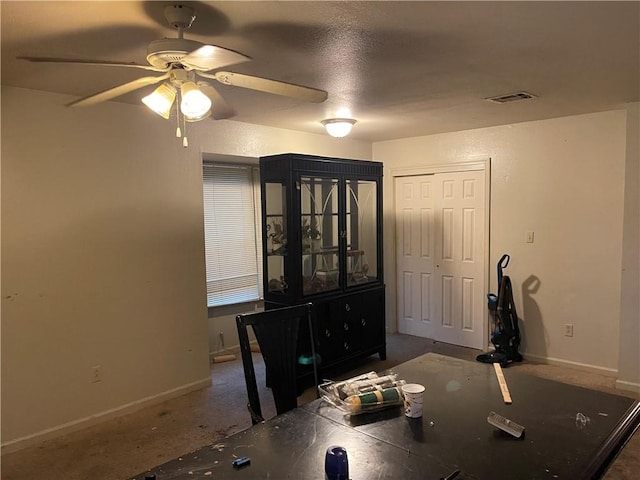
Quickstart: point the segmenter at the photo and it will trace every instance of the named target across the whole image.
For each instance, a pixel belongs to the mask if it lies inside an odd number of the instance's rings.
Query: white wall
[[[635,103],[628,106],[627,111],[627,132],[624,206],[624,223],[622,265],[622,286],[620,332],[619,367],[618,384],[620,388],[630,389],[640,392],[640,139],[640,103]]]
[[[174,136],[174,126],[142,107],[111,102],[88,108],[65,108],[71,97],[2,86],[2,443],[11,449],[176,395],[209,384],[209,346],[204,264],[201,165],[204,152],[254,157],[287,151],[368,159],[371,155],[371,144],[227,121],[207,121],[188,126],[190,147],[184,150]],[[103,381],[92,384],[92,366],[101,365]]]
[[[608,112],[377,143],[373,147],[373,160],[384,162],[385,180],[385,251],[394,251],[393,190],[392,170],[401,167],[444,164],[491,158],[490,284],[496,289],[495,265],[503,252],[511,255],[511,261],[505,272],[512,280],[517,311],[522,320],[523,353],[530,358],[568,363],[613,374],[617,371],[620,318],[620,282],[625,156],[626,110]],[[394,257],[388,254],[385,259],[385,275],[387,286],[387,319],[395,319],[395,272]],[[574,324],[574,337],[565,337],[563,326],[566,322]],[[525,233],[528,229],[535,232],[534,244],[525,244]]]
[[[233,310],[207,320],[202,223],[201,161],[209,153],[252,157],[288,151],[371,160],[370,143],[224,121],[189,125],[190,148],[183,149],[173,135],[173,126],[141,107],[110,102],[89,108],[67,109],[64,105],[71,97],[2,86],[2,420],[2,443],[10,449],[209,384],[209,331],[215,332],[210,345],[215,350],[219,326],[234,333]],[[385,252],[393,251],[393,184],[389,171],[394,168],[493,157],[491,281],[495,286],[495,262],[504,251],[513,256],[506,272],[513,278],[518,312],[523,319],[524,349],[528,353],[615,371],[619,360],[621,380],[640,384],[634,340],[638,338],[637,288],[620,287],[623,221],[623,189],[625,185],[625,270],[637,279],[637,210],[638,186],[629,178],[624,186],[624,169],[638,171],[637,106],[627,126],[625,110],[375,144],[373,159],[385,162]],[[395,322],[393,255],[386,255],[385,271],[390,322]],[[522,286],[534,276],[541,282],[537,292],[524,296]],[[103,382],[91,383],[91,368],[101,364]],[[536,243],[524,245],[524,230],[536,230]],[[574,338],[562,336],[563,323],[575,324]],[[637,140],[625,145],[626,135]]]

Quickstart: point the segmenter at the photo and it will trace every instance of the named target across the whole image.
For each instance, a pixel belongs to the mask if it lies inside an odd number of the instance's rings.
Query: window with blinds
[[[233,304],[262,299],[262,261],[260,243],[260,191],[258,167],[250,166],[203,163],[203,183],[206,265],[207,303],[209,307]]]

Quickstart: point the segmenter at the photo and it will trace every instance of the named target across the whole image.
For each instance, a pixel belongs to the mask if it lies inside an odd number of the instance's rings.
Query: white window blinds
[[[262,261],[260,243],[260,203],[259,172],[256,166],[227,165],[204,163],[203,169],[204,214],[205,232],[207,299],[208,306],[219,306],[255,300],[262,298]]]

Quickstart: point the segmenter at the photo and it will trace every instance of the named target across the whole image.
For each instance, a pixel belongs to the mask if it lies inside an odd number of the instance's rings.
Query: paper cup
[[[417,384],[407,384],[402,386],[402,390],[404,398],[405,415],[410,418],[418,418],[422,416],[423,412],[423,399],[425,388],[423,385]]]

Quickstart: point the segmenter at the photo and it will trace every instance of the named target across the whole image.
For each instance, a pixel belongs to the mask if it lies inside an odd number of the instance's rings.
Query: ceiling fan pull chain
[[[179,102],[177,102],[175,103],[176,109],[176,118],[177,120],[176,137],[181,139],[182,135],[180,127],[180,115]]]
[[[183,126],[184,132],[183,143],[183,147],[186,148],[188,147],[188,142],[186,128],[186,120],[184,114],[183,117]]]

